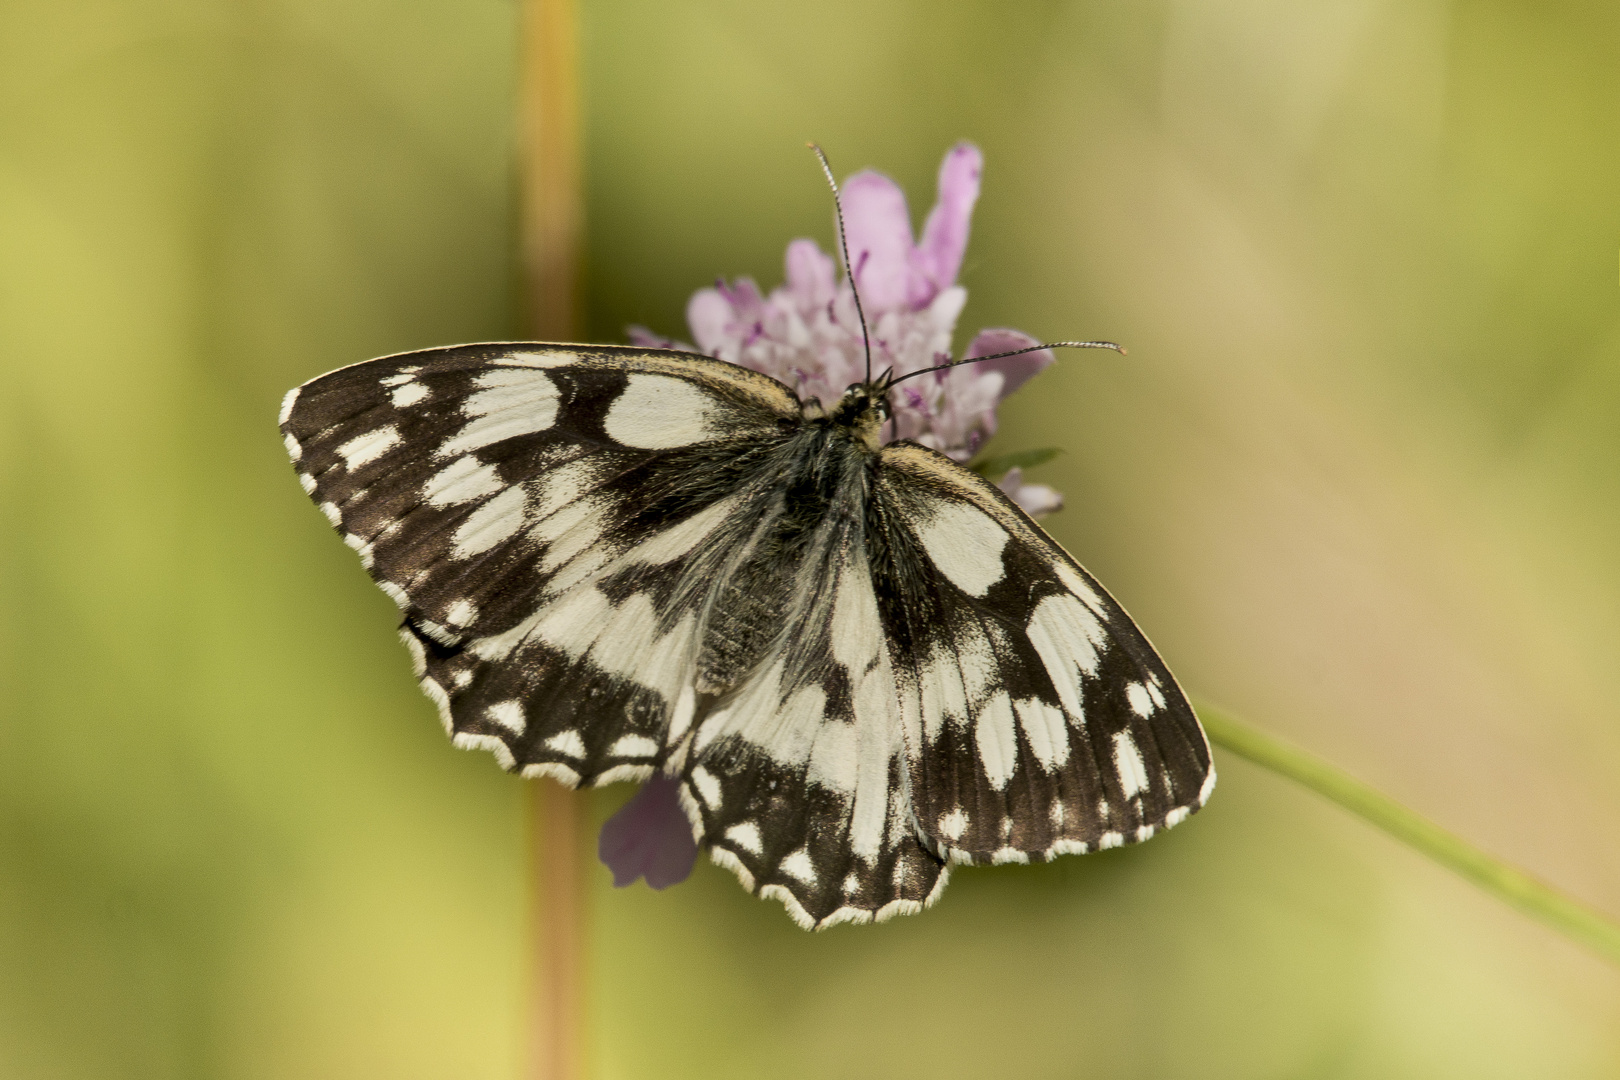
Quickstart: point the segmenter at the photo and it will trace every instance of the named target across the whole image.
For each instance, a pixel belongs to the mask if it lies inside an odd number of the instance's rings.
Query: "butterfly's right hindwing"
[[[931,450],[909,442],[885,446],[868,535],[903,710],[912,807],[920,837],[944,858],[969,863],[1026,862],[1140,841],[1184,819],[1206,802],[1215,780],[1208,744],[1192,710],[1165,665],[1123,609],[1080,567],[991,484]]]
[[[586,784],[644,775],[664,759],[671,736],[692,715],[697,609],[731,534],[747,529],[753,502],[767,495],[754,476],[799,424],[798,404],[784,388],[763,376],[708,359],[638,349],[494,345],[439,349],[372,361],[325,375],[289,394],[281,428],[304,487],[406,616],[402,634],[416,659],[419,678],[460,745],[490,748],[506,765]]]

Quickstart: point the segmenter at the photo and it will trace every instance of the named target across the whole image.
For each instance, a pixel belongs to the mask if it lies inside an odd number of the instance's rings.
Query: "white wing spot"
[[[861,888],[861,884],[858,878],[854,873],[847,875],[842,885],[843,891],[847,894],[853,894],[859,892]]]
[[[563,755],[576,759],[583,759],[586,755],[586,747],[578,730],[568,729],[546,739],[543,745],[547,748]]]
[[[782,872],[808,886],[814,886],[817,882],[817,874],[809,856],[807,848],[801,848],[785,858],[780,865]]]
[[[762,839],[758,826],[752,822],[744,822],[727,828],[724,837],[751,854],[758,855],[762,852]]]
[[[1027,741],[1037,761],[1050,773],[1068,763],[1071,749],[1066,718],[1062,711],[1036,699],[1015,700],[1014,706]]]
[[[969,504],[951,501],[942,503],[920,528],[918,537],[929,559],[955,585],[970,596],[983,597],[1004,575],[1003,553],[1010,537],[993,518]]]
[[[319,508],[330,524],[334,527],[340,527],[342,522],[341,513],[336,504],[329,501],[320,503]]]
[[[673,741],[685,734],[695,714],[695,691],[693,686],[689,684],[682,687],[678,695],[670,722],[668,738]]]
[[[1171,810],[1166,816],[1164,822],[1164,828],[1171,828],[1177,825],[1186,819],[1190,815],[1190,810],[1186,807],[1178,807]]]
[[[423,498],[427,504],[440,507],[465,503],[500,492],[504,487],[493,464],[482,464],[473,455],[463,455],[431,477],[423,486]]]
[[[634,562],[647,565],[664,565],[686,555],[701,543],[737,509],[741,501],[741,497],[729,497],[638,543],[628,556]]]
[[[526,500],[525,491],[520,487],[513,487],[505,490],[474,510],[453,534],[453,557],[465,559],[490,549],[514,535],[523,524]]]
[[[515,735],[521,736],[526,731],[526,715],[522,704],[514,699],[491,704],[486,711],[487,718],[492,722],[510,731]]]
[[[622,736],[613,743],[609,751],[609,756],[642,758],[657,756],[661,746],[654,740],[642,735],[631,734]]]
[[[301,459],[302,455],[301,447],[297,439],[292,434],[284,434],[284,445],[292,461],[296,463]]]
[[[846,667],[854,677],[859,678],[878,658],[883,645],[881,634],[883,626],[877,606],[876,597],[864,561],[856,560],[844,565],[839,575],[830,630],[833,657]]]
[[[1097,846],[1099,850],[1104,850],[1122,846],[1125,840],[1122,833],[1115,831],[1103,833],[1099,838]]]
[[[363,565],[367,570],[372,567],[374,560],[373,544],[361,536],[347,532],[343,537],[343,542],[358,554]]]
[[[587,457],[559,466],[530,483],[537,518],[545,518],[584,495],[593,489],[600,470],[598,464]]]
[[[419,382],[411,381],[397,387],[391,391],[390,398],[392,405],[397,409],[403,409],[416,404],[429,397],[431,392],[426,386]]]
[[[1149,780],[1143,758],[1129,731],[1122,731],[1114,734],[1114,763],[1123,794],[1128,800],[1149,789]]]
[[[439,457],[449,457],[505,440],[546,430],[555,422],[559,407],[559,396],[556,384],[545,373],[522,368],[497,368],[480,373],[475,380],[481,390],[469,396],[462,404],[462,413],[473,419],[436,451]]]
[[[388,425],[349,440],[337,447],[337,453],[344,458],[347,469],[353,470],[375,460],[402,441],[396,426]]]
[[[711,395],[692,382],[670,376],[636,373],[628,376],[626,388],[614,401],[603,421],[604,432],[624,446],[642,449],[669,449],[712,440],[723,433],[723,416]]]
[[[691,779],[704,803],[711,811],[719,809],[721,798],[721,787],[718,780],[701,765],[693,769],[691,773]]]
[[[478,613],[477,605],[466,599],[461,599],[450,605],[445,614],[445,618],[448,623],[458,626],[467,626],[476,620]]]
[[[1065,808],[1062,800],[1054,800],[1049,809],[1049,819],[1053,828],[1061,830],[1063,826],[1065,818]]]
[[[1078,725],[1083,723],[1083,707],[1080,689],[1080,673],[1095,677],[1099,666],[1099,647],[1106,640],[1100,622],[1076,598],[1064,594],[1055,594],[1044,599],[1037,605],[1027,624],[1027,636],[1040,658],[1066,712]]]
[[[300,394],[302,387],[296,387],[288,392],[284,397],[280,410],[278,420],[278,426],[286,424]]]
[[[1157,676],[1152,676],[1146,683],[1147,690],[1152,700],[1155,707],[1161,709],[1166,706],[1166,699],[1159,685]]]
[[[1139,716],[1145,718],[1150,717],[1155,710],[1154,700],[1147,687],[1140,683],[1132,683],[1127,688],[1127,700],[1132,710]]]
[[[986,702],[977,718],[975,729],[975,740],[981,766],[992,788],[999,791],[1005,788],[1017,766],[1017,748],[1015,730],[1015,716],[1010,697],[1006,691],[996,693]]]
[[[941,835],[954,842],[960,839],[965,832],[969,822],[969,817],[962,808],[958,807],[940,816],[938,825]]]

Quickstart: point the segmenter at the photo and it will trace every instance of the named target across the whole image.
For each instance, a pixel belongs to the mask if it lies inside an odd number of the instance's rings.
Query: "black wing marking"
[[[933,851],[956,863],[1024,862],[1137,842],[1182,820],[1206,802],[1215,780],[1208,744],[1190,706],[1163,663],[1121,607],[1051,539],[990,484],[931,450],[902,442],[882,450],[880,477],[869,511],[873,566],[905,716],[911,795],[918,830]]]

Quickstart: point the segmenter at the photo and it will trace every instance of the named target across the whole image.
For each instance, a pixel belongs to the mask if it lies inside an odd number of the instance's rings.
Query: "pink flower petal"
[[[640,347],[687,352],[698,352],[693,346],[679,340],[660,335],[643,326],[633,324],[627,328],[626,333],[632,344]]]
[[[1000,395],[1003,399],[1056,360],[1052,351],[1043,349],[1018,356],[986,361],[970,366],[979,370],[998,371],[1004,376]],[[1037,340],[1017,330],[1001,328],[980,330],[964,355],[969,358],[1011,351],[1039,344]]]
[[[853,276],[869,316],[886,311],[906,309],[910,306],[913,250],[912,231],[904,194],[891,179],[873,171],[862,171],[849,178],[842,190],[842,203]]]
[[[688,304],[686,315],[694,339],[699,348],[706,353],[715,354],[726,341],[728,326],[736,319],[732,303],[715,288],[701,289],[694,294]]]
[[[968,243],[971,216],[979,194],[982,168],[982,155],[974,145],[963,141],[946,154],[939,173],[937,200],[926,221],[920,242],[915,252],[913,265],[918,272],[913,282],[915,291],[910,301],[914,307],[924,305],[940,290],[954,284]]]
[[[789,244],[785,258],[786,281],[788,290],[801,310],[807,311],[823,307],[834,297],[836,285],[835,261],[822,251],[812,239],[797,239]]]
[[[1022,478],[1022,469],[1012,468],[996,485],[1011,499],[1032,517],[1037,518],[1061,510],[1063,506],[1063,496],[1048,485],[1025,483]]]
[[[656,774],[616,813],[604,824],[599,835],[598,857],[613,872],[615,887],[626,887],[642,876],[653,889],[662,889],[685,880],[690,873],[698,852],[690,824],[678,802],[678,780]]]

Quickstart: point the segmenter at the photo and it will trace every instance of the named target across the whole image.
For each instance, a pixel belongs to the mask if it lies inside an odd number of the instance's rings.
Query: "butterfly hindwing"
[[[928,448],[902,442],[884,448],[869,534],[879,538],[885,556],[874,561],[905,717],[912,801],[918,829],[933,850],[958,863],[1020,862],[1136,842],[1201,808],[1215,781],[1209,749],[1192,710],[1163,663],[1120,606],[994,486]]]
[[[835,496],[810,516],[817,523],[793,561],[781,558],[799,515],[781,502],[761,518],[758,561],[791,568],[789,587],[770,590],[785,601],[776,610],[772,644],[740,685],[720,699],[699,723],[683,778],[686,805],[697,817],[715,860],[733,869],[749,889],[782,900],[795,920],[807,927],[869,921],[919,909],[936,897],[947,876],[941,860],[924,849],[912,826],[898,699],[867,561],[862,520],[853,510],[864,500],[864,476],[829,484]]]

